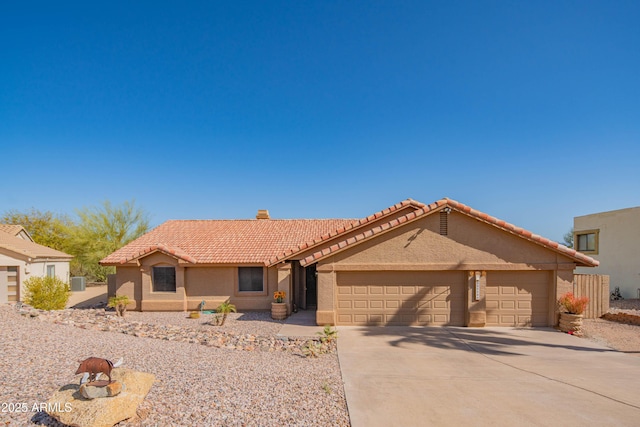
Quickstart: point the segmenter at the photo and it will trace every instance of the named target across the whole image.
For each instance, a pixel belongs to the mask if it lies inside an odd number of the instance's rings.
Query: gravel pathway
[[[103,357],[114,361],[123,356],[126,367],[155,374],[156,381],[145,401],[139,408],[140,419],[121,422],[121,426],[274,426],[289,425],[310,426],[349,425],[349,421],[337,357],[333,351],[316,358],[303,358],[296,347],[271,348],[259,346],[248,352],[244,344],[230,348],[164,339],[142,337],[120,332],[105,332],[83,324],[65,324],[62,315],[57,324],[54,318],[21,316],[13,307],[0,306],[0,403],[26,403],[30,409],[36,403],[46,402],[53,392],[65,384],[78,382],[80,375],[74,375],[79,360],[92,356]],[[244,314],[233,315],[225,330],[217,331],[228,336],[246,335],[271,338],[267,335],[280,327],[279,323],[250,318],[253,313],[243,319]],[[0,419],[3,424],[20,426],[34,423],[55,426],[59,425],[44,412],[3,413]],[[184,313],[136,313],[126,322],[152,330],[174,315],[179,323]],[[196,329],[215,328],[199,323],[194,326],[192,319],[185,319],[187,334]],[[89,316],[86,310],[75,310],[83,315]]]

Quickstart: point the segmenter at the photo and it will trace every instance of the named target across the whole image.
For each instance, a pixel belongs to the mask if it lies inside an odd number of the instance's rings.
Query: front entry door
[[[305,289],[306,308],[310,308],[310,306],[314,308],[317,306],[317,287],[316,268],[315,264],[305,268]]]

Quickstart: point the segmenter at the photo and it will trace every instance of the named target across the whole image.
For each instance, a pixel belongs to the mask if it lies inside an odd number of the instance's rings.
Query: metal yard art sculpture
[[[79,362],[80,364],[75,374],[85,373],[84,374],[79,384],[83,384],[87,382],[91,383],[95,382],[99,375],[104,373],[108,378],[108,382],[104,382],[104,386],[112,382],[111,377],[111,372],[112,368],[120,366],[122,363],[122,358],[115,364],[106,359],[94,357],[91,357]]]

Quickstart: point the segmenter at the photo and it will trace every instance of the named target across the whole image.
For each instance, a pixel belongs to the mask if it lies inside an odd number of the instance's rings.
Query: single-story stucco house
[[[285,290],[289,309],[315,309],[317,324],[361,325],[549,326],[557,323],[557,297],[573,288],[573,272],[576,266],[598,266],[597,261],[574,250],[478,211],[456,201],[446,198],[428,205],[409,199],[362,219],[270,219],[267,211],[260,211],[254,220],[174,220],[166,222],[102,260],[101,265],[116,266],[115,293],[128,295],[134,301],[136,310],[193,310],[204,300],[208,309],[227,297],[241,310],[269,309],[275,290]]]
[[[45,246],[35,243],[27,231],[21,225],[0,224],[0,303],[23,301],[24,291],[24,282],[32,277],[56,276],[64,282],[69,284],[69,266],[72,256]]]

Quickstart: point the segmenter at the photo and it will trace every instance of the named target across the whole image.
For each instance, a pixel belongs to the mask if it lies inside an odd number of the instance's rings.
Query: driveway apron
[[[640,426],[640,357],[621,353],[580,338],[548,329],[427,327],[339,327],[338,353],[352,427],[469,425],[480,426],[544,426],[551,425],[576,426],[599,425]]]

